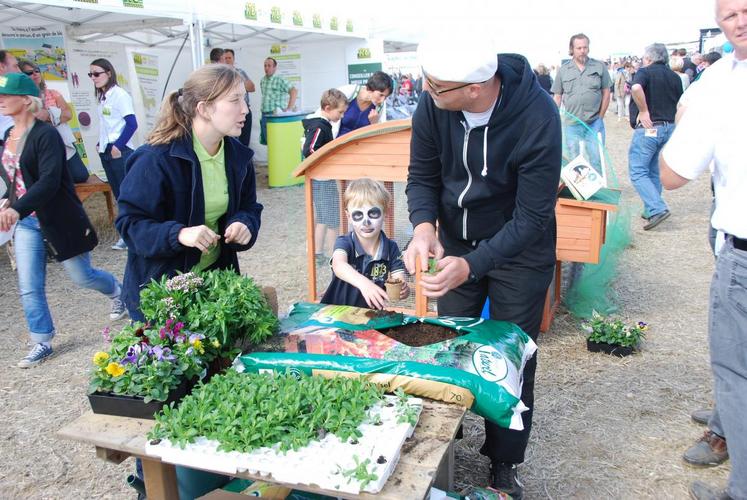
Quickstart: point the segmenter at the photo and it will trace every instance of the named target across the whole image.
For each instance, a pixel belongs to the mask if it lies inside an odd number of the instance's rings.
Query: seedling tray
[[[123,395],[119,395],[97,391],[88,395],[89,400],[93,412],[99,414],[104,414],[145,419],[154,419],[154,415],[160,411],[164,406],[180,400],[190,392],[195,383],[186,380],[170,392],[166,401],[157,401],[155,400],[145,403],[143,397]]]
[[[416,424],[406,422],[398,423],[397,396],[387,396],[369,410],[367,420],[357,428],[363,433],[360,438],[343,442],[332,433],[296,451],[280,452],[278,446],[260,448],[248,453],[218,451],[219,442],[201,437],[183,449],[170,443],[168,439],[150,441],[146,446],[147,455],[155,455],[165,462],[188,467],[206,469],[230,475],[244,472],[288,484],[311,485],[324,489],[349,494],[357,494],[361,492],[379,493],[398,463],[403,443],[413,434]],[[366,461],[365,471],[377,477],[366,482],[358,480],[350,472]],[[409,398],[406,403],[416,410],[418,419],[422,410],[422,399]]]

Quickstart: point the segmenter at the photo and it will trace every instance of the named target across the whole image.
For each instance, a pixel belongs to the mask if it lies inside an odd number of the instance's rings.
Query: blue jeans
[[[51,341],[55,333],[55,330],[47,302],[45,288],[47,250],[38,220],[35,216],[28,216],[18,222],[14,237],[14,241],[20,296],[31,339],[34,343]],[[114,276],[107,272],[96,269],[91,266],[90,254],[87,252],[61,262],[63,266],[74,283],[80,287],[96,290],[112,299],[120,293],[120,285]]]
[[[260,138],[259,142],[263,145],[267,145],[267,128],[266,117],[272,115],[272,112],[262,112],[260,120]]]
[[[125,176],[125,164],[128,157],[132,154],[133,150],[125,146],[121,151],[121,157],[116,159],[111,157],[111,149],[112,145],[110,143],[107,147],[104,153],[99,153],[102,165],[107,177],[107,181],[112,189],[115,199],[118,199],[120,186]]]
[[[747,499],[747,420],[743,417],[747,409],[747,318],[747,251],[736,249],[731,238],[727,238],[718,256],[710,290],[709,331],[710,355],[714,381],[714,390],[717,427],[714,431],[725,437],[728,447],[731,472],[728,483],[728,492],[732,498]],[[714,425],[713,418],[708,425]]]
[[[645,211],[648,217],[656,215],[669,209],[661,196],[662,190],[659,171],[659,154],[669,138],[674,128],[674,124],[662,123],[654,126],[656,137],[647,137],[645,128],[638,128],[634,130],[629,150],[629,172],[630,180],[643,202]]]
[[[604,146],[606,139],[606,133],[603,119],[599,118],[587,124],[576,122],[570,124],[566,124],[564,128],[565,138],[565,142],[568,160],[572,160],[580,154],[581,150],[580,144],[584,143],[585,156],[592,166],[600,173],[602,172],[600,157],[598,133],[601,133],[602,137],[601,145]]]

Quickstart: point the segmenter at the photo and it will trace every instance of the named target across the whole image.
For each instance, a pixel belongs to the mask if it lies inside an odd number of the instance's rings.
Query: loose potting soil
[[[240,356],[244,367],[250,371],[276,370],[333,376],[346,372],[362,374],[393,389],[400,387],[412,394],[464,405],[476,413],[504,427],[521,430],[523,426],[520,414],[528,408],[520,401],[522,368],[536,350],[534,342],[516,324],[479,318],[440,317],[434,318],[420,318],[399,313],[373,311],[361,308],[307,303],[293,305],[288,316],[281,324],[281,333],[256,351]]]

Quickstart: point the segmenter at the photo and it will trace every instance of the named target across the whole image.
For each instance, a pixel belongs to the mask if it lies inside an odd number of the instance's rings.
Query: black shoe
[[[652,229],[658,226],[662,222],[668,218],[671,214],[668,209],[658,214],[651,216],[648,220],[648,224],[644,225],[643,230],[647,231]]]
[[[513,500],[520,500],[523,498],[523,486],[518,478],[517,469],[515,464],[499,462],[491,462],[490,471],[490,485],[492,488],[510,495]]]

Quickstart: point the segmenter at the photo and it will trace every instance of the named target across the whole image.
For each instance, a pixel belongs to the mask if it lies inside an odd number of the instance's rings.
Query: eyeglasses
[[[464,88],[470,85],[475,84],[482,84],[487,82],[488,80],[482,82],[478,82],[466,83],[448,89],[438,90],[437,87],[421,67],[421,71],[432,93],[436,95],[436,96],[440,96],[445,93]]]
[[[107,73],[105,72],[107,71],[102,71],[100,72],[89,72],[88,75],[91,78],[97,78],[103,74]]]
[[[39,74],[41,70],[37,69],[32,69],[34,70],[29,70],[23,71],[23,73],[29,76],[33,75],[34,74]]]
[[[372,207],[367,211],[367,215],[369,219],[373,219],[374,220],[379,219],[382,215],[382,210],[378,207]],[[364,218],[364,213],[360,210],[356,210],[351,213],[351,219],[355,222],[361,222]]]

